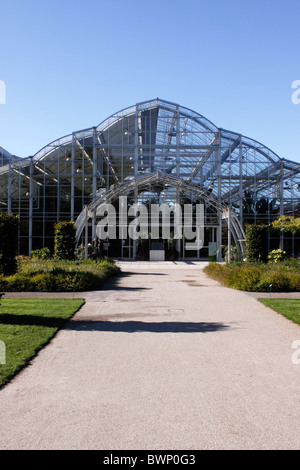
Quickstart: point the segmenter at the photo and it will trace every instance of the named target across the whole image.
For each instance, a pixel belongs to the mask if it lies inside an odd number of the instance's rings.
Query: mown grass
[[[32,360],[41,348],[44,347],[84,303],[84,299],[39,299],[27,298],[25,299],[5,298],[1,300],[0,313],[0,335],[1,347],[0,364],[0,387],[7,383],[18,372]]]
[[[271,290],[273,292],[294,292],[300,291],[300,261],[292,261],[283,263],[259,263],[255,264],[245,263],[232,263],[228,264],[210,263],[204,268],[204,272],[210,277],[218,281],[225,286],[240,290],[252,292],[267,292]]]
[[[297,324],[300,324],[300,299],[295,299],[279,298],[273,299],[259,298],[258,300],[266,306],[272,309]]]
[[[52,259],[50,260],[27,260],[19,261],[17,273],[11,276],[6,276],[0,275],[0,290],[6,292],[70,292],[75,291],[79,292],[100,289],[105,281],[109,278],[119,273],[119,269],[112,260],[107,259],[95,262],[91,260],[76,261],[69,261]]]

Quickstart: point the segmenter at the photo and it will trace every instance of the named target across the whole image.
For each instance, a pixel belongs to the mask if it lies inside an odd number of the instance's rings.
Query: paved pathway
[[[222,287],[216,282],[206,278],[202,271],[203,264],[167,264],[163,265],[122,263],[124,274],[108,283],[104,291],[85,293],[86,304],[30,365],[0,392],[0,449],[149,449],[300,449],[300,364],[292,363],[292,343],[300,338],[300,328],[259,303],[255,298],[247,294]]]

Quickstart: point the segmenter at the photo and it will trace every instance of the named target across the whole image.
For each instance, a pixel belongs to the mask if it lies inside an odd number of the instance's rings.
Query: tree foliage
[[[258,261],[262,261],[266,262],[268,258],[268,243],[267,245],[268,237],[268,226],[264,225],[258,225],[252,224],[254,225],[246,225],[246,253],[247,261],[252,262]]]
[[[5,275],[10,275],[15,273],[17,268],[17,263],[15,258],[17,253],[18,235],[18,229],[19,221],[18,217],[12,214],[1,214],[0,217],[0,272]]]
[[[294,234],[298,231],[300,231],[300,218],[298,217],[282,215],[276,220],[272,223],[273,228],[282,230],[284,232],[290,232]]]
[[[60,222],[55,224],[54,228],[55,240],[54,239],[55,245],[54,254],[55,258],[60,259],[73,260],[75,256],[76,240],[76,233],[75,224],[72,222]]]

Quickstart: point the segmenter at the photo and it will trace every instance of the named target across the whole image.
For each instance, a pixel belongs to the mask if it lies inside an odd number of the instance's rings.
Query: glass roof
[[[223,198],[233,202],[240,197],[241,181],[243,190],[259,192],[267,197],[277,196],[280,190],[286,198],[300,198],[300,185],[299,174],[300,164],[281,158],[268,148],[255,140],[237,133],[218,127],[205,117],[194,111],[180,105],[157,98],[131,106],[111,115],[97,126],[82,130],[60,138],[48,144],[34,155],[33,159],[37,170],[56,177],[59,171],[58,160],[65,159],[64,176],[69,179],[72,171],[71,160],[72,150],[83,159],[84,171],[92,175],[95,156],[94,151],[101,160],[102,167],[97,166],[97,173],[104,186],[98,185],[97,190],[106,189],[113,183],[121,183],[127,179],[157,172],[179,177],[208,190],[217,195],[220,190]],[[29,164],[29,158],[15,164],[23,171]],[[0,175],[8,173],[10,165],[6,162],[0,169]],[[217,181],[221,181],[221,188],[217,187]],[[285,181],[281,189],[280,184]]]

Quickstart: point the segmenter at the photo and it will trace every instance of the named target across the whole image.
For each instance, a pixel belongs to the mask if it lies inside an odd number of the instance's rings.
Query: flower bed
[[[241,263],[222,264],[214,263],[210,263],[204,268],[204,272],[210,277],[218,281],[225,286],[240,290],[252,292],[267,292],[271,290],[274,292],[285,292],[300,291],[300,261],[291,261],[284,263],[259,263],[255,264]]]
[[[6,292],[30,292],[34,291],[41,292],[65,292],[95,290],[99,289],[107,279],[119,273],[119,269],[112,260],[106,260],[96,261],[87,260],[79,262],[60,260],[23,260],[18,262],[18,270],[16,274],[9,276],[0,275],[0,290]]]

